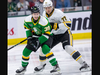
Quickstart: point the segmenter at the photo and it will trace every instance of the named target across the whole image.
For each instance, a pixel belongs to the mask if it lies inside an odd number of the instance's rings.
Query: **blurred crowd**
[[[43,6],[42,8],[43,2],[45,0],[8,0],[8,6],[7,4],[8,8],[8,12],[21,11],[26,10],[30,10],[32,6],[39,6],[39,8],[43,10]],[[71,7],[83,6],[82,5],[82,1],[81,3],[82,0],[52,0],[53,2],[54,7],[57,8]],[[85,6],[92,5],[92,0],[83,0],[83,4]]]

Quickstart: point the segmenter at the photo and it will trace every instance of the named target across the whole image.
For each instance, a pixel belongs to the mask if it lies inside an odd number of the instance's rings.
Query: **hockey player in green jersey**
[[[22,65],[18,70],[17,68],[16,73],[20,74],[25,72],[27,67],[29,63],[29,61],[30,55],[32,51],[36,52],[40,46],[42,51],[42,52],[46,57],[49,61],[52,66],[55,67],[53,66],[58,66],[58,72],[60,69],[57,63],[56,58],[54,58],[54,54],[51,52],[50,51],[50,47],[52,43],[53,39],[52,41],[52,33],[49,31],[51,31],[51,27],[49,22],[48,19],[47,19],[44,17],[40,15],[40,12],[38,7],[35,6],[31,8],[32,14],[25,18],[24,23],[24,27],[26,30],[26,35],[28,39],[27,44],[22,53],[22,58],[21,65]],[[46,64],[42,65],[45,66],[45,65]],[[51,70],[51,71],[55,72],[52,70]],[[38,70],[37,68],[36,70]]]

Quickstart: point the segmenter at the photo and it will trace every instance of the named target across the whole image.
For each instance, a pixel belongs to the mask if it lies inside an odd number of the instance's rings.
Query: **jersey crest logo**
[[[29,26],[32,26],[32,24],[29,24]]]

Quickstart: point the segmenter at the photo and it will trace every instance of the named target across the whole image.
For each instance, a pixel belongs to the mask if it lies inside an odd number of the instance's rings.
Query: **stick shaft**
[[[27,40],[27,38],[22,41],[13,46],[6,50],[9,50],[22,43]]]

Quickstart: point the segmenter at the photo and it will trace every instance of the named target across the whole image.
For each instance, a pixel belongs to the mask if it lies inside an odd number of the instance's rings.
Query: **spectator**
[[[89,1],[91,4],[92,6],[92,0],[89,0]]]
[[[35,1],[37,0],[29,0],[30,9],[32,6],[35,6]]]
[[[92,3],[92,0],[90,0],[88,1]]]
[[[17,4],[17,10],[19,11],[22,10],[20,11],[25,10],[31,9],[30,8],[28,1],[23,0],[19,0],[19,2]]]
[[[12,0],[8,0],[8,12],[12,12],[16,11],[16,5],[13,1],[12,3]]]
[[[56,0],[51,0],[53,3],[54,9],[56,6]]]
[[[93,4],[91,4],[92,2],[92,0],[84,0],[83,3],[84,6],[88,6]]]
[[[81,6],[82,6],[81,0],[74,0],[74,7]]]
[[[66,7],[70,7],[70,1],[68,0],[56,0],[56,8],[61,8]]]
[[[35,6],[38,6],[40,11],[40,14],[41,16],[44,10],[43,7],[43,4],[44,0],[40,0],[37,2],[35,2]]]

